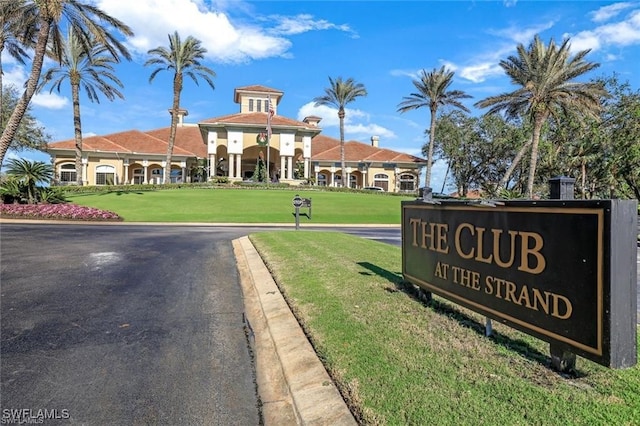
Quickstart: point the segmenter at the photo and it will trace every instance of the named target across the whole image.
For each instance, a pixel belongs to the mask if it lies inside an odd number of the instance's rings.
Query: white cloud
[[[621,47],[640,44],[640,10],[636,10],[629,14],[625,20],[600,26],[588,31],[583,31],[571,36],[571,47],[572,51],[579,51],[589,49],[593,51],[610,46]]]
[[[419,71],[411,70],[412,71],[406,70],[394,69],[390,71],[390,75],[394,76],[395,77],[409,77],[413,79],[417,79],[419,75]]]
[[[504,73],[503,69],[495,62],[486,62],[463,67],[462,67],[459,74],[461,77],[476,83],[482,82],[489,78],[494,76],[501,75]]]
[[[394,139],[397,137],[394,132],[382,126],[375,124],[370,123],[366,124],[359,123],[357,124],[345,124],[345,139],[352,139],[361,140],[364,136],[364,138],[368,138],[374,135],[378,136],[382,139]]]
[[[63,108],[69,104],[68,98],[55,94],[57,93],[42,92],[33,96],[31,102],[33,105],[49,109],[54,109],[58,110]]]
[[[28,78],[24,68],[20,66],[15,66],[10,68],[6,68],[3,70],[2,81],[4,86],[10,85],[15,86],[19,91],[23,91],[24,85]]]
[[[282,35],[295,35],[311,31],[324,30],[329,30],[333,29],[350,33],[355,38],[359,37],[347,24],[337,25],[323,19],[315,19],[311,14],[300,14],[295,16],[290,16],[272,15],[265,19],[268,22],[275,22],[277,23],[270,31],[275,34]]]
[[[554,23],[553,21],[550,21],[542,23],[526,28],[524,28],[518,25],[513,25],[507,28],[496,30],[489,30],[488,34],[496,35],[521,44],[528,45],[533,39],[535,35],[540,33],[553,27]]]
[[[369,114],[361,110],[355,109],[345,108],[345,139],[354,139],[360,137],[369,137],[376,134],[382,138],[392,139],[397,137],[394,132],[382,126],[369,122],[370,117]],[[322,118],[319,126],[324,129],[331,127],[339,127],[339,119],[336,109],[328,106],[322,105],[316,107],[314,102],[309,102],[300,108],[297,115],[298,120],[301,120],[308,116],[317,116]]]
[[[620,3],[616,3],[606,6],[604,6],[595,11],[590,13],[592,17],[592,21],[597,22],[602,22],[614,17],[618,15],[621,11],[638,5],[630,2],[622,2]]]
[[[135,36],[128,40],[127,44],[135,54],[144,55],[150,49],[168,45],[168,35],[177,31],[183,39],[190,35],[200,40],[207,51],[206,57],[210,60],[222,63],[239,63],[271,57],[290,57],[289,50],[293,43],[285,37],[305,32],[331,29],[346,32],[354,36],[355,32],[345,24],[338,25],[309,15],[299,15],[294,17],[278,16],[264,18],[252,16],[252,20],[265,26],[244,23],[240,20],[234,23],[224,10],[233,7],[235,12],[247,12],[251,7],[241,2],[236,3],[216,2],[215,6],[208,7],[203,0],[98,0],[98,7],[107,13],[125,22],[133,29]]]
[[[440,62],[456,72],[461,77],[474,83],[479,83],[496,76],[503,75],[503,70],[499,64],[500,60],[505,58],[506,56],[514,53],[515,49],[514,42],[519,44],[528,45],[533,39],[535,35],[550,28],[554,25],[553,20],[528,27],[523,27],[515,25],[499,30],[492,30],[486,31],[490,34],[507,40],[504,41],[496,41],[492,46],[492,50],[478,54],[466,64],[456,64],[450,61],[440,60]]]
[[[513,7],[517,4],[517,0],[503,0],[503,2],[504,6],[508,8],[509,7]]]

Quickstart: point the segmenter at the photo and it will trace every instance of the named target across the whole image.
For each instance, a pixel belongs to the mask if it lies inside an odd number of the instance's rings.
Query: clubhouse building
[[[321,134],[320,117],[310,116],[300,121],[278,115],[278,108],[284,92],[258,85],[253,85],[234,89],[234,102],[240,105],[239,113],[219,116],[196,123],[185,123],[186,110],[180,110],[171,167],[170,182],[193,182],[225,176],[230,182],[251,179],[260,158],[266,162],[271,180],[297,185],[311,181],[323,186],[343,186],[343,182],[356,189],[374,186],[390,192],[414,192],[420,185],[419,176],[426,163],[425,159],[379,147],[379,137],[372,136],[370,142],[345,141],[345,170],[341,170],[340,141]],[[101,136],[83,137],[82,175],[85,185],[137,184],[162,183],[169,137],[170,127],[147,131],[132,130]],[[47,151],[52,157],[57,183],[61,185],[76,184],[75,141],[71,139],[48,144]]]

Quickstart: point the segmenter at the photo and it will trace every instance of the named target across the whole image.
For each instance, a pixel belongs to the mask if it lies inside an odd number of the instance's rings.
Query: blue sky
[[[311,115],[321,116],[323,133],[337,138],[339,134],[336,110],[313,106],[313,98],[323,94],[329,77],[353,78],[367,87],[368,96],[349,104],[346,117],[346,138],[369,143],[371,135],[379,135],[381,147],[419,155],[425,140],[424,130],[428,127],[429,112],[422,109],[403,114],[396,113],[398,102],[415,90],[411,82],[421,69],[430,70],[445,65],[456,72],[452,89],[463,90],[474,97],[465,103],[476,114],[483,113],[473,109],[473,103],[486,97],[514,90],[499,66],[499,61],[513,54],[518,43],[528,44],[537,33],[546,42],[570,37],[573,51],[592,49],[587,59],[601,64],[589,77],[617,74],[638,90],[640,85],[640,2],[578,1],[311,1],[97,0],[93,4],[128,24],[136,34],[125,42],[135,59],[117,66],[117,73],[124,85],[125,100],[108,101],[103,96],[99,104],[81,98],[83,133],[87,135],[105,134],[132,129],[147,130],[168,126],[170,122],[168,111],[172,101],[171,74],[163,70],[150,85],[148,79],[153,68],[143,66],[149,49],[168,45],[168,34],[177,30],[183,38],[191,35],[199,39],[208,51],[204,64],[217,71],[214,91],[202,80],[199,86],[186,78],[180,105],[190,111],[186,121],[193,122],[239,111],[239,106],[233,102],[233,88],[259,83],[285,92],[278,109],[280,115],[298,119]],[[70,90],[66,85],[61,93],[45,91],[32,99],[32,111],[54,141],[73,138]],[[3,54],[4,82],[22,87],[29,71]],[[434,167],[432,186],[439,192],[446,166],[440,163]],[[20,155],[29,159],[49,160],[46,154],[28,152]]]

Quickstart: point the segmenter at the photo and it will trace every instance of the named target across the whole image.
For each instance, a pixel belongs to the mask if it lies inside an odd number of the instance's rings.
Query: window
[[[249,107],[248,107],[250,112],[253,112],[254,108],[254,101],[253,99],[249,99]]]
[[[320,186],[327,186],[327,178],[325,174],[321,173],[319,175],[318,173],[317,185]]]
[[[136,184],[143,184],[144,182],[144,170],[141,168],[137,168],[133,170],[133,183]]]
[[[77,174],[75,168],[75,164],[69,163],[60,165],[60,184],[65,185],[76,183],[77,179]]]
[[[262,104],[262,100],[258,99],[257,102],[257,112],[261,112],[262,110],[261,108]]]
[[[181,183],[182,181],[182,170],[178,169],[172,169],[170,173],[170,179],[171,183]]]
[[[113,185],[115,182],[115,167],[108,165],[101,165],[96,167],[96,185]]]
[[[416,183],[416,178],[414,175],[408,174],[402,174],[399,179],[400,181],[400,191],[415,191]]]
[[[374,176],[374,181],[373,186],[379,187],[383,189],[384,191],[388,191],[389,184],[388,179],[389,181],[388,175],[384,174],[377,174],[375,175]]]

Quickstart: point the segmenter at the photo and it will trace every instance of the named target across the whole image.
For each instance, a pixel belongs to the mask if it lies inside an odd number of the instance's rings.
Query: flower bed
[[[18,219],[70,220],[105,221],[122,221],[121,217],[115,213],[101,210],[95,208],[80,206],[72,204],[0,204],[0,217]]]

